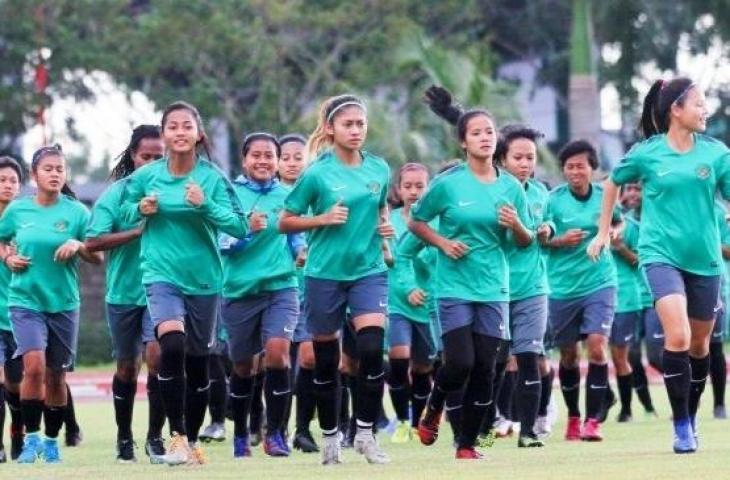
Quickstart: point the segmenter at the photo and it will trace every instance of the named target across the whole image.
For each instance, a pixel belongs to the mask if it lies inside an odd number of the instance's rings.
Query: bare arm
[[[619,191],[619,187],[609,178],[603,182],[604,192],[602,202],[602,206],[599,221],[599,228],[597,234],[588,247],[587,252],[589,256],[592,260],[596,261],[605,247],[609,245],[610,241],[610,232],[614,208],[618,199]]]
[[[89,252],[106,251],[128,243],[140,237],[142,232],[142,227],[136,228],[125,231],[106,234],[95,238],[87,238],[85,242],[86,248]]]

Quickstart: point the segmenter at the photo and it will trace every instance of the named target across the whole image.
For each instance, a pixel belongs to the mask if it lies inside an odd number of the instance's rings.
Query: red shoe
[[[598,442],[604,440],[600,429],[601,427],[598,419],[593,418],[589,418],[585,420],[581,437],[581,439],[584,441]]]
[[[463,459],[468,460],[479,460],[483,458],[483,455],[477,451],[472,447],[463,447],[456,450],[455,458],[461,460]]]
[[[565,436],[565,440],[570,441],[578,441],[582,439],[581,426],[581,422],[580,417],[568,417]]]
[[[422,444],[429,446],[435,443],[438,437],[439,427],[440,426],[442,413],[441,412],[437,412],[427,409],[418,426],[418,435]]]

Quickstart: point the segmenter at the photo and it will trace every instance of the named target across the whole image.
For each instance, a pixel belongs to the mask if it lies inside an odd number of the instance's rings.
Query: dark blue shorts
[[[509,307],[509,322],[511,330],[511,353],[516,354],[529,352],[540,354],[544,352],[544,341],[547,325],[547,296],[543,295],[537,296],[510,302]]]
[[[614,346],[621,347],[628,345],[632,342],[636,334],[637,326],[642,320],[642,315],[641,311],[635,311],[631,312],[624,312],[615,314],[610,336],[609,343]]]
[[[45,351],[46,367],[55,371],[70,371],[73,367],[77,347],[79,323],[79,315],[78,310],[73,310],[55,313],[40,312],[20,307],[9,307],[14,335],[17,345],[15,356],[19,357],[30,351]]]
[[[687,315],[693,319],[710,321],[714,320],[719,306],[720,276],[705,276],[693,274],[664,263],[652,263],[644,266],[644,272],[655,302],[668,295],[677,294],[685,296],[687,300]]]
[[[612,287],[606,287],[584,296],[568,299],[549,299],[549,322],[554,345],[558,347],[576,343],[590,334],[599,334],[608,337],[611,333],[616,301],[616,289]]]
[[[645,341],[649,344],[664,345],[664,335],[662,326],[656,310],[652,307],[649,307],[642,310],[642,318],[644,335]]]
[[[4,365],[8,362],[14,357],[17,347],[12,331],[4,330],[0,330],[0,366]]]
[[[222,311],[223,323],[228,334],[229,356],[233,362],[240,362],[248,360],[255,355],[263,351],[267,340],[274,338],[281,338],[291,341],[299,314],[298,293],[297,288],[287,288],[279,290],[252,295],[237,299],[224,299]]]
[[[711,342],[718,343],[722,343],[724,340],[726,331],[725,314],[725,307],[723,306],[717,311],[716,318],[711,338]]]
[[[406,346],[410,347],[410,356],[413,361],[417,363],[426,365],[431,363],[435,360],[437,352],[436,346],[431,327],[428,323],[424,323],[412,321],[400,314],[391,314],[389,317],[388,334],[388,343],[390,348],[401,346]]]
[[[183,322],[186,336],[186,354],[194,356],[202,356],[209,355],[215,346],[217,333],[216,328],[219,306],[219,295],[186,295],[175,285],[164,282],[157,282],[145,286],[149,312],[152,321],[156,329],[160,323],[170,320],[178,320]]]
[[[348,309],[353,319],[366,314],[387,314],[388,294],[387,274],[384,272],[367,276],[351,281],[339,281],[305,277],[305,291],[307,306],[307,325],[311,335],[331,335],[342,329],[346,318],[346,313]]]
[[[141,355],[145,344],[155,340],[154,326],[146,306],[130,305],[106,304],[107,320],[113,347],[113,357],[119,360],[134,360]]]
[[[508,302],[477,302],[455,298],[438,298],[439,319],[441,324],[442,336],[453,330],[467,326],[471,326],[472,331],[479,334],[505,340],[509,339],[508,310]]]
[[[296,325],[292,341],[295,343],[310,342],[312,341],[312,335],[309,331],[307,324],[307,319],[308,315],[307,310],[307,303],[305,299],[300,306],[300,312],[298,316]]]

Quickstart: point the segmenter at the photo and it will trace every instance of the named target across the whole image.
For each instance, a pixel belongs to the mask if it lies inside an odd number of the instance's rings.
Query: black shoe
[[[294,436],[293,443],[293,448],[299,450],[300,450],[304,453],[314,453],[319,452],[319,449],[311,434],[307,429],[302,431],[297,431]]]
[[[249,443],[251,447],[255,447],[261,444],[261,443],[263,439],[263,434],[261,431],[258,431],[250,433],[249,438]]]
[[[11,428],[11,459],[16,460],[20,455],[22,451],[24,442],[24,436],[23,429],[15,430]]]
[[[164,446],[164,440],[159,437],[154,438],[148,438],[145,444],[145,451],[146,455],[150,458],[150,463],[155,464],[159,464],[164,463],[163,457],[166,453],[166,450]]]
[[[117,455],[116,459],[117,463],[125,464],[126,463],[136,463],[137,459],[134,451],[136,446],[133,440],[129,439],[124,439],[122,440],[117,440]]]
[[[632,421],[632,414],[629,412],[621,411],[617,417],[617,422],[620,423],[627,423]]]
[[[536,435],[532,435],[526,434],[524,435],[520,434],[518,440],[518,447],[523,448],[535,448],[544,447],[545,445],[543,441],[539,439]]]
[[[609,388],[606,394],[603,407],[599,413],[598,418],[599,423],[604,423],[608,416],[610,409],[617,403],[617,399],[613,391]]]
[[[7,463],[7,455],[5,450],[3,446],[1,449],[0,447],[0,463]]]
[[[65,431],[65,443],[67,447],[76,447],[80,445],[83,439],[82,433],[79,428],[75,430],[69,430],[68,427]]]
[[[716,405],[713,410],[713,415],[715,419],[727,419],[727,414],[726,410],[725,405]]]

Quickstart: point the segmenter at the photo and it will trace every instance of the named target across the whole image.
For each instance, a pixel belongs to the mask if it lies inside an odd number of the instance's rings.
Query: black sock
[[[156,374],[148,374],[147,379],[147,392],[149,408],[148,415],[148,427],[147,438],[150,439],[160,438],[162,435],[162,429],[164,425],[166,416],[160,390],[160,383]]]
[[[359,393],[357,387],[357,376],[353,375],[346,375],[346,380],[347,388],[350,400],[349,404],[351,413],[351,421],[355,419],[358,407]]]
[[[115,416],[117,427],[117,440],[132,440],[132,423],[134,402],[137,386],[136,381],[132,382],[123,382],[118,376],[114,375],[112,385],[112,390],[114,401]]]
[[[252,432],[256,432],[260,431],[263,423],[263,417],[264,409],[263,396],[265,377],[265,372],[258,372],[254,377],[254,386],[251,403],[250,412],[250,429]]]
[[[649,389],[648,380],[646,373],[646,370],[641,359],[641,351],[639,347],[638,355],[634,354],[634,349],[633,346],[629,356],[632,370],[632,379],[633,387],[639,400],[646,412],[653,412],[654,408]]]
[[[177,331],[162,334],[159,341],[161,353],[160,360],[160,367],[158,377],[161,397],[168,420],[170,431],[182,435],[186,435],[185,418],[184,420],[186,393],[185,366],[185,333]]]
[[[48,438],[57,438],[59,432],[63,424],[66,406],[44,406],[43,412],[45,427],[45,436]]]
[[[42,400],[32,399],[28,400],[22,399],[21,404],[22,416],[25,426],[26,433],[36,433],[40,431],[41,420],[42,418],[44,406]]]
[[[229,397],[234,425],[234,435],[237,437],[244,437],[248,435],[248,420],[253,392],[253,377],[240,377],[233,373],[230,378],[230,390]]]
[[[501,387],[497,396],[497,408],[500,416],[506,419],[513,420],[517,420],[512,418],[512,401],[514,397],[514,392],[516,384],[517,375],[517,371],[506,371],[503,378]]]
[[[0,384],[0,448],[4,447],[4,432],[6,411],[5,404],[5,389],[3,384]]]
[[[408,420],[409,412],[409,402],[411,395],[409,377],[409,359],[390,359],[391,370],[388,382],[390,396],[398,421],[404,421]]]
[[[690,387],[690,364],[688,351],[675,352],[664,349],[662,357],[662,366],[664,373],[664,380],[671,406],[674,421],[686,420],[689,416],[688,403]]]
[[[313,370],[301,367],[299,367],[296,378],[296,430],[299,432],[308,432],[310,428],[310,424],[314,416],[316,405],[316,400],[314,395]]]
[[[15,393],[7,390],[5,392],[5,396],[10,413],[11,419],[11,432],[21,431],[23,427],[23,422],[22,417],[20,396],[19,393]]]
[[[228,388],[224,366],[222,357],[218,355],[211,356],[210,365],[210,384],[209,411],[212,423],[224,424],[225,420],[225,416],[226,402],[228,394]]]
[[[201,356],[186,356],[186,406],[185,413],[186,429],[188,440],[192,443],[197,441],[199,432],[205,419],[208,406],[210,389],[209,370],[209,355]]]
[[[631,373],[622,376],[618,375],[616,376],[621,404],[621,412],[624,414],[631,415],[632,411],[631,407],[632,395],[632,387],[633,375]]]
[[[430,373],[413,373],[412,376],[411,401],[411,425],[415,428],[417,427],[428,399],[431,389]]]
[[[503,381],[507,364],[506,361],[499,361],[495,363],[495,372],[492,383],[492,397],[484,416],[480,429],[480,433],[485,435],[488,434],[493,427],[496,419],[497,410],[496,401],[497,397],[502,386]]]
[[[541,376],[541,388],[540,401],[538,411],[538,416],[544,417],[547,416],[547,412],[549,404],[551,399],[552,393],[552,387],[554,380],[555,374],[555,370],[551,367],[549,371],[545,376]]]
[[[463,424],[463,411],[464,389],[459,389],[459,390],[448,392],[445,396],[444,409],[446,413],[446,417],[452,429],[455,443],[459,443],[461,438],[461,428]]]
[[[710,345],[710,359],[711,357],[710,368],[711,380],[713,392],[714,406],[721,406],[725,404],[725,396],[727,369],[726,362],[723,350],[723,344],[720,342],[712,342]]]
[[[324,435],[335,435],[338,431],[338,426],[340,402],[340,376],[338,372],[340,360],[340,345],[338,339],[324,342],[313,341],[315,357],[314,385],[317,411],[320,427]]]
[[[534,353],[521,353],[515,355],[518,366],[518,379],[516,391],[516,402],[518,414],[517,417],[521,424],[521,435],[534,436],[534,426],[540,401],[541,385],[541,380],[539,374],[538,359],[538,355]]]
[[[343,373],[338,373],[337,375],[340,382],[338,389],[339,399],[340,399],[339,410],[339,423],[340,429],[345,433],[349,427],[350,419],[350,388],[348,382],[348,376]]]
[[[560,364],[558,371],[561,389],[568,412],[568,417],[580,417],[579,401],[580,383],[580,372],[578,367],[572,368],[565,367],[564,365]]]
[[[706,382],[710,367],[710,358],[709,354],[702,358],[695,358],[689,355],[690,369],[690,390],[688,400],[688,412],[691,418],[696,415],[700,400],[705,388]]]
[[[382,327],[367,326],[356,332],[356,340],[359,363],[357,378],[357,405],[355,412],[358,428],[372,428],[381,414],[386,374],[383,357],[384,331]]]
[[[76,432],[80,430],[76,417],[75,411],[75,407],[72,394],[69,386],[66,382],[67,399],[67,403],[64,410],[62,423],[65,424],[66,432]]]
[[[290,395],[291,397],[291,389],[289,381],[289,369],[272,369],[266,369],[265,376],[265,390],[267,425],[267,431],[269,435],[280,431],[284,428],[283,420]]]
[[[608,383],[608,364],[602,365],[590,362],[589,365],[586,380],[586,418],[598,419],[604,404],[609,386]]]

